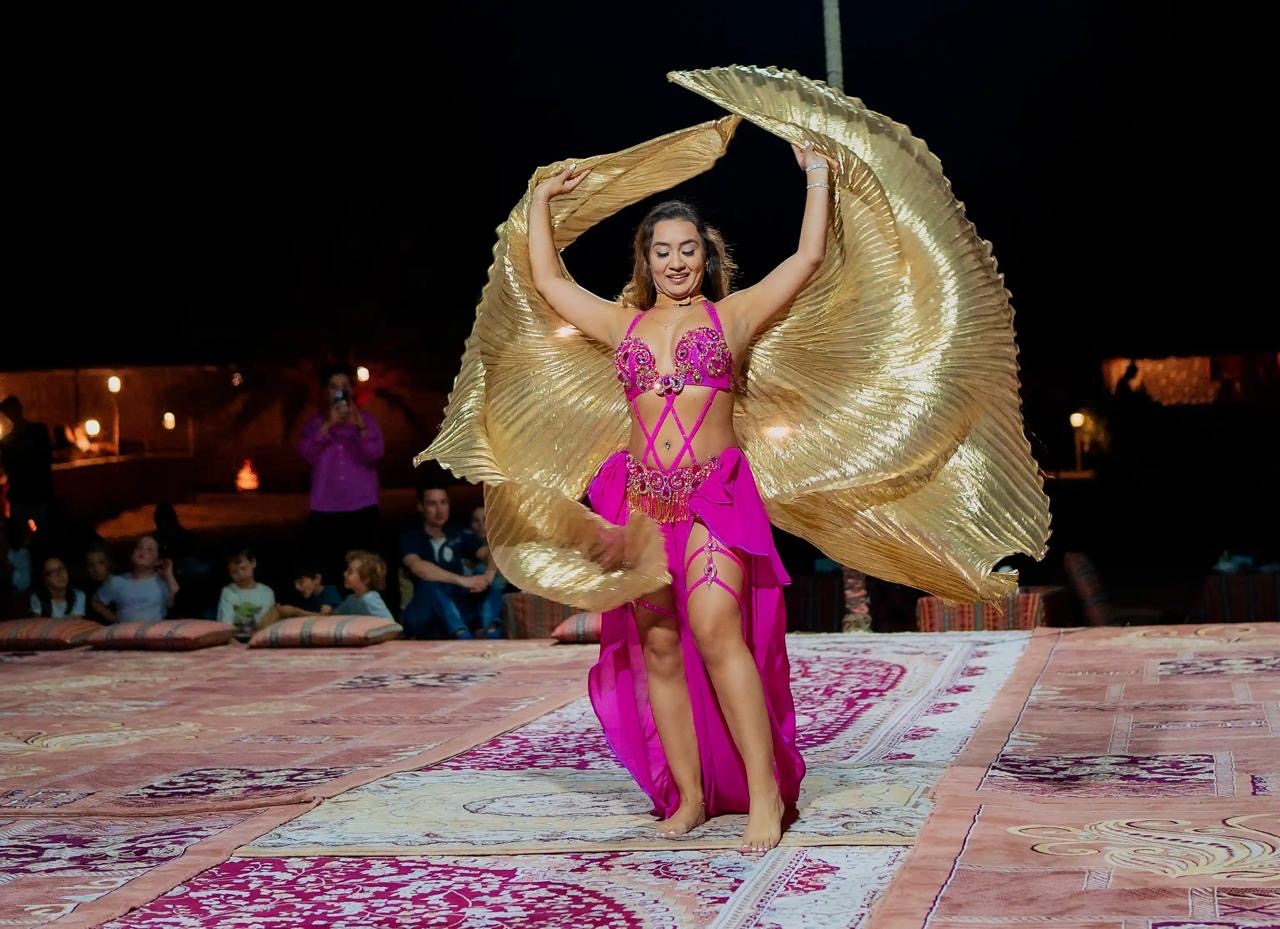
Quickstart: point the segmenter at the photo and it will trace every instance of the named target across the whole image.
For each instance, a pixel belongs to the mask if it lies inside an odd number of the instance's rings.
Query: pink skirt
[[[718,465],[688,497],[689,518],[662,524],[700,757],[707,816],[749,811],[746,773],[691,632],[686,608],[684,558],[694,519],[703,523],[718,540],[732,547],[744,563],[742,635],[759,671],[772,732],[775,775],[784,804],[794,809],[806,767],[796,745],[796,721],[785,642],[786,625],[782,586],[791,583],[773,544],[769,521],[747,459],[736,447],[721,452]],[[654,803],[654,814],[664,819],[679,807],[678,790],[668,766],[649,704],[645,664],[632,604],[602,614],[600,657],[589,673],[589,695],[612,751]],[[628,516],[626,451],[619,451],[605,460],[587,492],[593,510],[613,524],[624,525]]]

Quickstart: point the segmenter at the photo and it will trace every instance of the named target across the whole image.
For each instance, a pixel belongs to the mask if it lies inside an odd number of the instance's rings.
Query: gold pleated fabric
[[[570,164],[567,160],[536,171],[526,193],[499,229],[494,258],[439,436],[414,462],[434,459],[461,478],[484,483],[488,542],[500,571],[521,589],[589,610],[606,610],[670,583],[660,529],[644,515],[634,513],[625,531],[629,569],[605,572],[585,555],[593,539],[614,529],[579,502],[601,461],[627,443],[629,414],[608,347],[589,340],[559,318],[533,287],[528,254],[528,206],[534,187]],[[551,201],[556,247],[562,250],[598,222],[626,207],[709,169],[724,152],[740,119],[729,116],[647,142],[617,154],[576,159],[591,171],[573,192]]]
[[[773,69],[732,67],[670,74],[672,80],[737,114],[612,155],[578,161],[593,170],[572,194],[552,201],[557,246],[562,248],[595,223],[625,206],[709,168],[726,148],[740,116],[793,143],[812,142],[835,159],[834,206],[825,262],[788,311],[752,344],[735,413],[735,431],[754,471],[771,520],[846,565],[959,602],[999,597],[1016,584],[1016,575],[990,573],[994,563],[1013,552],[1043,557],[1049,530],[1048,502],[1021,423],[1012,309],[990,249],[964,215],[936,158],[904,127],[820,83]],[[633,570],[604,573],[580,552],[603,522],[577,503],[600,461],[627,441],[628,413],[607,349],[566,328],[531,286],[527,255],[527,193],[500,230],[493,264],[440,436],[425,453],[462,477],[486,483],[490,540],[501,571],[525,589],[594,610],[614,606],[668,581],[656,527],[636,514],[627,528]],[[538,171],[531,189],[565,163]]]

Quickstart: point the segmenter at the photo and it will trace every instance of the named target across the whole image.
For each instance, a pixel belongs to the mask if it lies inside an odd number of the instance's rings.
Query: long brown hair
[[[646,310],[655,304],[657,294],[648,260],[648,254],[653,243],[654,231],[658,222],[672,219],[688,221],[695,226],[701,239],[706,258],[702,289],[704,295],[713,302],[723,299],[729,292],[736,266],[719,231],[705,223],[696,209],[685,201],[671,200],[658,204],[647,213],[637,229],[633,244],[633,268],[632,277],[619,296],[619,301],[625,306]]]

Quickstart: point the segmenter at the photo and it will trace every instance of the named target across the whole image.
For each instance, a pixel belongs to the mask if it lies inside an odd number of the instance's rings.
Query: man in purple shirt
[[[299,451],[311,467],[309,536],[311,544],[323,561],[326,576],[340,576],[345,552],[354,549],[377,550],[377,513],[379,483],[376,465],[385,452],[383,436],[376,419],[356,406],[351,375],[344,366],[325,370],[322,380],[325,393],[323,413],[314,417],[303,426]]]

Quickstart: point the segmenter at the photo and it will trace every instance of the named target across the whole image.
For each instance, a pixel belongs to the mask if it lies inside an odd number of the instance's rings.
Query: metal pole
[[[823,0],[825,49],[827,74],[827,84],[837,90],[843,92],[843,73],[839,7],[839,0]]]

